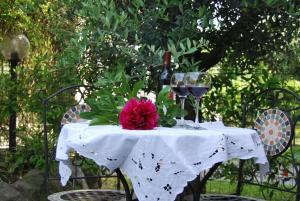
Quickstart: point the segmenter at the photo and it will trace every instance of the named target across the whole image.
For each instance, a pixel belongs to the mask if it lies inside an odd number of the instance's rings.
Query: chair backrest
[[[57,132],[48,132],[47,115],[48,110],[54,109],[54,114],[57,114],[55,109],[59,108],[60,110],[68,105],[74,104],[74,98],[75,94],[80,96],[75,103],[76,105],[72,106],[63,116],[61,122],[61,127],[66,124],[70,123],[74,123],[84,120],[80,118],[80,113],[91,111],[91,107],[86,104],[77,104],[77,102],[82,102],[87,95],[87,94],[92,95],[91,90],[96,89],[96,88],[92,86],[74,85],[69,87],[63,88],[43,100],[43,116],[44,136],[45,158],[46,167],[45,168],[45,180],[46,200],[79,200],[119,200],[125,196],[123,192],[120,192],[120,183],[121,181],[128,197],[130,194],[129,188],[125,179],[120,170],[116,170],[115,173],[111,173],[107,168],[99,167],[93,162],[95,168],[92,168],[91,161],[87,161],[88,159],[84,158],[76,159],[80,156],[76,153],[72,154],[72,161],[73,175],[69,178],[73,183],[73,189],[75,189],[75,181],[79,181],[84,189],[88,189],[91,185],[90,181],[98,184],[96,188],[101,187],[101,178],[117,178],[117,185],[116,187],[118,191],[108,190],[107,191],[101,190],[67,191],[60,193],[55,193],[48,197],[49,193],[49,181],[61,179],[56,175],[50,178],[50,162],[54,161],[53,155],[51,153],[55,153],[57,140]],[[85,175],[79,166],[88,164],[89,173]],[[57,123],[54,124],[53,130],[59,130]],[[91,169],[96,169],[97,173],[93,174]],[[47,142],[49,137],[54,143]],[[51,133],[51,139],[47,134]],[[65,94],[65,92],[69,92],[69,94]],[[52,147],[48,145],[52,143]],[[58,96],[62,94],[62,97]],[[66,98],[65,104],[63,104]]]
[[[264,145],[264,148],[268,156],[274,157],[281,154],[287,150],[291,143],[293,138],[294,134],[292,127],[292,123],[290,117],[284,112],[278,109],[269,109],[262,112],[257,118],[255,122],[255,127],[254,127],[257,131]]]
[[[253,163],[244,161],[240,161],[237,187],[236,190],[236,194],[240,195],[243,183],[248,183],[266,187],[269,188],[294,193],[296,192],[292,189],[286,189],[284,183],[286,181],[281,179],[282,171],[289,171],[297,167],[294,150],[293,148],[296,143],[295,138],[295,128],[300,119],[300,96],[289,90],[282,88],[275,88],[263,90],[259,93],[253,94],[249,98],[244,97],[242,120],[242,127],[247,127],[252,126],[253,129],[256,129],[261,139],[270,163],[270,169],[263,184],[258,182],[260,180],[257,173],[258,167],[253,165]],[[294,174],[290,178],[296,177],[300,173]],[[269,196],[273,196],[271,192]],[[282,154],[287,151],[288,153]],[[289,184],[290,187],[291,182]]]
[[[63,116],[63,117],[61,121],[61,126],[62,126],[69,123],[75,123],[80,121],[81,120],[80,115],[80,113],[85,112],[90,112],[91,110],[90,106],[86,104],[77,104],[79,105],[72,106]]]
[[[251,125],[253,129],[256,129],[261,139],[267,154],[270,157],[276,157],[284,153],[289,147],[292,143],[294,138],[295,132],[295,126],[297,122],[300,117],[300,97],[293,92],[286,89],[280,88],[270,89],[264,90],[259,93],[254,95],[244,103],[243,108],[243,113],[242,126],[247,128],[247,125]]]
[[[53,133],[48,131],[48,125],[47,112],[54,110],[58,107],[63,108],[67,105],[74,104],[74,96],[78,93],[80,97],[79,103],[85,98],[90,89],[94,89],[90,86],[78,85],[75,85],[63,88],[52,94],[43,100],[43,116],[44,136],[45,158],[45,179],[46,195],[49,195],[49,181],[56,180],[60,180],[60,178],[56,176],[50,176],[50,170],[51,170],[50,166],[54,159],[55,152],[55,143],[57,139],[56,135],[52,135],[51,140],[53,141],[54,145],[50,146],[49,139],[48,133]],[[86,104],[81,104],[75,103],[75,105],[73,106],[62,116],[61,125],[62,126],[68,123],[72,123],[80,121],[80,112],[87,112],[92,109]]]

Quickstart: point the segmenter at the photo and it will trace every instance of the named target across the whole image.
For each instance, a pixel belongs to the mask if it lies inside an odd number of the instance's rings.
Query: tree
[[[162,50],[171,49],[175,64],[180,64],[181,70],[188,69],[198,69],[207,70],[223,61],[229,62],[242,68],[248,68],[249,64],[254,65],[259,63],[265,56],[270,55],[274,52],[283,51],[291,41],[299,36],[299,2],[293,1],[260,0],[246,1],[217,1],[213,0],[199,1],[181,1],[177,0],[167,1],[147,1],[135,0],[131,1],[121,0],[109,0],[98,2],[89,0],[84,2],[64,1],[66,11],[71,15],[78,25],[77,33],[74,33],[72,46],[80,44],[80,48],[83,52],[77,52],[82,59],[77,63],[82,67],[80,71],[84,74],[86,79],[91,81],[95,79],[95,73],[107,68],[113,69],[120,63],[124,64],[129,72],[140,72],[146,69],[152,72],[151,76],[155,79],[161,60]],[[150,83],[150,88],[154,89],[155,83]]]
[[[216,66],[223,71],[239,74],[250,73],[262,67],[273,72],[280,68],[271,64],[273,56],[281,56],[281,64],[287,63],[285,55],[293,56],[293,66],[297,66],[297,43],[299,36],[299,1],[260,0],[244,1],[225,1],[207,0],[203,1],[175,0],[170,1],[114,0],[95,1],[91,0],[81,1],[77,0],[45,1],[18,0],[14,3],[10,1],[1,1],[0,34],[0,41],[8,32],[22,32],[27,35],[32,45],[31,57],[20,71],[20,92],[25,105],[28,110],[38,111],[39,94],[42,89],[46,89],[47,94],[71,83],[86,82],[92,84],[101,78],[106,71],[116,71],[124,67],[127,73],[134,77],[133,82],[142,76],[146,76],[146,83],[145,90],[149,91],[157,89],[157,76],[161,68],[163,50],[169,49],[172,53],[175,71],[206,70]],[[9,84],[3,74],[2,86],[4,90]],[[227,77],[219,81],[224,84],[228,84]],[[293,72],[297,72],[295,67],[288,67]],[[6,114],[6,110],[1,108],[1,114]],[[3,101],[7,101],[4,94]]]
[[[29,57],[17,67],[18,80],[17,84],[10,82],[8,62],[0,55],[2,62],[0,76],[0,125],[1,129],[0,133],[0,137],[6,139],[7,123],[9,115],[9,108],[11,104],[18,113],[18,124],[17,133],[18,137],[24,137],[23,132],[28,133],[40,133],[40,129],[36,127],[30,128],[27,126],[36,123],[37,125],[41,118],[37,115],[41,114],[41,99],[57,90],[63,86],[67,85],[71,82],[78,83],[76,74],[68,73],[72,70],[64,69],[60,65],[56,65],[58,56],[64,44],[62,39],[67,40],[68,34],[65,33],[73,32],[75,24],[68,24],[69,20],[61,20],[61,11],[58,3],[54,1],[40,1],[22,0],[14,1],[4,0],[0,2],[0,49],[2,44],[2,40],[6,37],[15,34],[24,33],[29,39],[31,47]],[[12,101],[9,98],[9,92],[12,89],[18,89],[13,91],[18,98],[17,105],[12,105]],[[57,122],[61,120],[57,116],[61,114],[54,114],[49,118],[49,122],[54,123],[58,129]]]

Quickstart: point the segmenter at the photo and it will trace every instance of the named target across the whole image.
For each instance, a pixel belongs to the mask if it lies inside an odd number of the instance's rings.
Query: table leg
[[[236,189],[236,195],[240,195],[242,190],[243,180],[243,167],[245,163],[245,160],[240,160],[239,163],[238,177],[238,181]]]
[[[117,168],[116,171],[118,177],[122,183],[123,186],[125,191],[126,197],[126,201],[132,201],[132,195],[130,191],[129,186],[124,176],[120,170],[121,169]]]
[[[204,179],[200,179],[200,175],[198,175],[196,179],[189,183],[188,185],[192,192],[193,196],[193,201],[199,201],[201,193],[204,193],[204,189],[208,179],[210,178],[215,171],[219,166],[222,163],[220,162],[221,163],[216,163],[213,167],[209,169],[208,173],[202,178]]]

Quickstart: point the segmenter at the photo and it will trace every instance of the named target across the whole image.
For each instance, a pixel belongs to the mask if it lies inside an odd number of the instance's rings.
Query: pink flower
[[[119,119],[120,123],[121,124],[123,129],[136,130],[150,130],[157,126],[157,124],[159,116],[156,110],[156,107],[151,101],[147,100],[143,100],[139,101],[134,98],[127,102],[126,104],[121,112]]]

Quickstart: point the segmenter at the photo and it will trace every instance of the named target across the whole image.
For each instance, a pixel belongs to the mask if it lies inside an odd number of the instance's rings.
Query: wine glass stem
[[[181,107],[181,123],[179,124],[184,125],[184,109],[185,101],[185,97],[180,97]]]
[[[199,112],[199,106],[200,98],[197,98],[195,99],[196,103],[195,114],[196,112],[195,120],[195,124],[198,125],[199,125],[199,118],[198,120]]]

